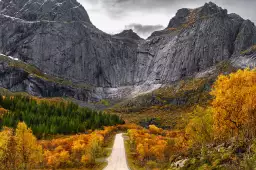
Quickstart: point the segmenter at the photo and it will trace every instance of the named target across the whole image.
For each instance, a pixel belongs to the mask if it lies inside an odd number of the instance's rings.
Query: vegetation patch
[[[69,102],[64,102],[52,99],[48,101],[44,99],[37,100],[29,97],[23,96],[8,96],[4,97],[0,97],[0,105],[5,109],[9,111],[4,114],[1,119],[0,126],[16,127],[17,123],[21,121],[25,121],[27,125],[32,128],[33,132],[36,136],[40,138],[45,137],[45,135],[67,134],[71,134],[83,132],[86,132],[86,130],[94,129],[103,128],[103,126],[110,126],[118,124],[122,124],[125,122],[119,118],[119,116],[111,114],[107,114],[86,108],[81,108],[77,105],[73,103]]]
[[[251,46],[253,47],[248,48],[248,49],[241,52],[242,55],[249,55],[255,52],[256,52],[256,45]]]
[[[203,107],[199,106],[195,107],[193,111],[186,115],[187,122],[184,128],[168,130],[165,130],[150,124],[148,129],[136,129],[128,130],[129,142],[128,150],[130,148],[132,163],[144,169],[156,168],[161,169],[182,169],[186,170],[203,169],[256,169],[255,159],[256,157],[255,143],[256,135],[255,108],[256,89],[255,85],[256,71],[254,70],[245,69],[226,75],[220,75],[214,84],[210,93],[213,97],[212,101]]]
[[[24,169],[28,170],[57,169],[72,169],[95,170],[103,169],[106,164],[105,157],[109,155],[110,151],[106,151],[107,147],[112,147],[114,136],[115,133],[120,130],[127,130],[127,128],[139,128],[135,125],[125,125],[106,127],[102,130],[97,130],[90,133],[70,136],[64,136],[49,140],[44,140],[38,141],[31,131],[24,122],[19,122],[17,126],[16,130],[4,127],[0,132],[0,170],[16,170]]]
[[[210,102],[211,98],[209,92],[214,79],[210,78],[204,78],[202,79],[187,79],[159,89],[152,93],[139,96],[137,98],[129,100],[122,102],[107,110],[107,111],[115,113],[121,116],[126,121],[131,123],[135,123],[143,125],[144,127],[148,126],[148,122],[152,119],[157,120],[157,126],[164,128],[184,127],[186,121],[186,117],[189,112],[193,111],[196,105],[206,105]]]

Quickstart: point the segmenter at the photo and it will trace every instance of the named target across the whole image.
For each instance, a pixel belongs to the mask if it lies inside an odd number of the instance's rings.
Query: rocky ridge
[[[2,55],[0,57],[0,87],[16,92],[27,92],[33,96],[46,97],[57,97],[61,96],[64,97],[68,97],[88,102],[94,100],[92,93],[92,89],[83,87],[83,88],[68,82],[63,82],[57,79],[53,80],[50,76],[46,75],[35,68],[34,67],[13,58]]]
[[[228,14],[227,11],[210,2],[205,4],[204,6],[196,9],[183,9],[179,10],[174,18],[170,22],[168,26],[165,30],[153,33],[147,42],[141,44],[141,49],[145,49],[142,54],[139,54],[139,57],[142,61],[148,59],[149,67],[144,67],[150,74],[142,77],[152,77],[151,80],[156,79],[161,79],[163,83],[179,80],[183,77],[193,75],[194,73],[202,71],[216,64],[221,61],[242,55],[240,53],[256,43],[256,27],[251,21],[242,19],[242,18],[235,14]]]

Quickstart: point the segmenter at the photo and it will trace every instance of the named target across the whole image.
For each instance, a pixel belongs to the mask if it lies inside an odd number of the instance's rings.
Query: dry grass
[[[164,87],[154,91],[154,100],[152,103],[152,94],[148,94],[140,96],[134,99],[128,100],[118,104],[108,110],[108,111],[119,115],[128,123],[134,123],[139,124],[139,123],[149,119],[154,118],[158,120],[161,126],[180,129],[184,127],[187,123],[184,118],[198,105],[202,106],[206,105],[210,102],[211,98],[209,92],[211,88],[211,83],[214,82],[210,79],[205,78],[203,79],[198,79],[184,80],[172,85]]]
[[[244,55],[248,55],[248,54],[256,52],[256,44],[252,46],[246,50],[242,51],[241,54]]]

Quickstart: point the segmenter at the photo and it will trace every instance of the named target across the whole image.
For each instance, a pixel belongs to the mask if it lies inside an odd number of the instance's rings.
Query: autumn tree
[[[83,155],[82,160],[80,161],[85,162],[86,160],[86,164],[95,164],[95,161],[98,155],[101,154],[102,150],[101,152],[101,146],[103,141],[103,137],[99,135],[95,134],[93,134],[90,139],[89,143],[88,143],[86,155]]]
[[[158,126],[153,125],[149,125],[149,131],[154,134],[160,134],[163,130],[163,129],[156,127]]]
[[[85,154],[86,150],[86,143],[85,145],[84,140],[80,139],[73,141],[72,150],[72,159],[76,162],[80,162],[83,155]]]
[[[31,129],[27,127],[27,125],[23,122],[22,122],[18,124],[15,134],[16,146],[16,151],[15,151],[17,156],[16,159],[19,169],[23,169],[28,170],[26,169],[31,169],[36,165],[42,160],[42,148],[41,146],[37,144],[37,140],[35,136],[32,133]]]
[[[179,153],[181,151],[180,146],[182,146],[183,148],[184,141],[182,137],[181,136],[182,133],[176,132],[174,136],[173,133],[163,129],[159,128],[154,125],[150,125],[148,129],[129,129],[128,131],[128,135],[130,139],[130,149],[136,152],[136,156],[139,161],[141,166],[146,166],[144,165],[151,161],[158,163],[164,162],[167,160],[179,149]],[[176,140],[179,144],[179,146],[176,145]]]
[[[236,136],[255,137],[256,129],[256,74],[255,70],[244,69],[246,70],[239,70],[235,73],[231,73],[230,75],[223,75],[219,76],[217,80],[211,93],[215,97],[212,103],[213,109],[214,128],[216,137],[222,138],[225,137]]]
[[[203,108],[198,106],[193,112],[193,117],[189,122],[185,129],[186,133],[189,137],[190,141],[189,139],[190,146],[191,145],[197,144],[202,145],[213,140],[213,126],[212,109],[210,108]]]
[[[0,170],[13,169],[17,169],[16,158],[15,144],[15,140],[13,134],[14,133],[12,129],[8,128],[4,128],[0,133]]]
[[[3,128],[3,129],[0,133],[0,170],[8,170],[6,169],[15,170],[28,170],[32,169],[41,161],[42,155],[42,148],[41,146],[37,144],[37,140],[36,139],[33,135],[31,129],[27,128],[26,124],[23,122],[18,124],[15,134],[13,130],[14,129],[7,128]]]

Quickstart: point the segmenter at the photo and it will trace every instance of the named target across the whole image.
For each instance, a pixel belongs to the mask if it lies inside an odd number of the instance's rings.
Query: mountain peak
[[[120,33],[115,35],[115,36],[128,38],[136,40],[141,40],[143,39],[136,34],[138,33],[136,33],[131,29],[127,29],[129,30],[125,30]]]
[[[223,17],[227,16],[227,10],[225,9],[223,9],[212,2],[208,2],[210,3],[205,3],[204,6],[194,9],[183,8],[178,10],[175,16],[175,17],[172,18],[169,23],[168,28],[177,28],[183,25],[184,24],[192,23],[199,20],[203,18],[214,16],[218,16]]]
[[[215,7],[219,8],[216,4],[211,1],[209,2],[204,4],[204,6],[212,7],[215,8]]]
[[[227,10],[222,8],[218,6],[214,3],[212,2],[208,2],[210,3],[205,3],[203,7],[200,7],[198,11],[201,16],[210,16],[216,14],[222,14],[223,16],[227,15]]]
[[[0,14],[8,15],[9,16],[22,19],[28,21],[37,21],[41,20],[58,21],[64,21],[68,22],[73,21],[81,21],[91,23],[91,22],[87,13],[83,6],[75,0],[21,0],[3,0],[5,1],[0,1]]]

